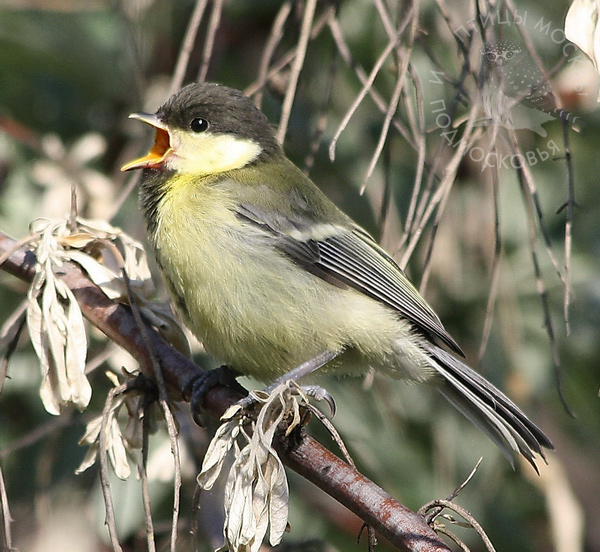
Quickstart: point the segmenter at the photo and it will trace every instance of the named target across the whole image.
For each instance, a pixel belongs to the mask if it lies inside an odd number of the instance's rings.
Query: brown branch
[[[449,548],[426,523],[424,518],[401,504],[370,480],[336,456],[311,437],[305,434],[300,443],[291,448],[285,442],[279,446],[283,460],[286,465],[325,491],[370,525],[399,549],[408,552],[450,552]],[[152,375],[152,359],[129,306],[116,303],[107,298],[101,290],[92,283],[78,266],[72,263],[65,263],[60,269],[60,275],[73,292],[79,303],[85,317],[111,339],[132,354],[139,361],[142,371],[148,375]],[[183,396],[183,391],[191,378],[198,374],[201,369],[168,344],[152,328],[148,327],[146,333],[161,364],[167,385],[174,395]],[[35,266],[35,255],[25,248],[14,249],[16,241],[0,232],[0,257],[6,252],[12,251],[1,268],[26,282],[33,277]],[[237,391],[218,385],[206,393],[205,408],[208,413],[218,419],[228,407],[239,400],[241,396]]]

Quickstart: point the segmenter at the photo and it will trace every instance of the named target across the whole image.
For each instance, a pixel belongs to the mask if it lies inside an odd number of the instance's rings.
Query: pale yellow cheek
[[[172,151],[166,162],[169,169],[184,174],[196,174],[205,175],[218,173],[241,168],[256,159],[260,154],[262,150],[258,144],[250,140],[239,139],[231,135],[214,135],[209,132],[197,134],[175,130],[169,130]]]

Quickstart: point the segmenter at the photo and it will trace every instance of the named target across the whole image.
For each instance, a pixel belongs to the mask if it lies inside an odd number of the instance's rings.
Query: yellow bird
[[[552,443],[509,398],[456,357],[462,352],[432,309],[393,260],[368,233],[342,212],[286,156],[267,119],[241,91],[211,83],[194,83],[174,94],[155,114],[135,113],[130,116],[155,127],[155,142],[148,155],[124,165],[123,170],[143,169],[140,198],[150,241],[173,301],[184,321],[214,357],[243,374],[268,382],[307,362],[334,372],[360,374],[371,368],[392,377],[431,385],[490,437],[512,462],[511,451],[519,452],[535,467],[535,455],[544,456],[543,447],[553,449]]]

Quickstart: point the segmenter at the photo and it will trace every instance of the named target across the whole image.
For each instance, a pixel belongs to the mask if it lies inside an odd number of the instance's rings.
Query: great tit
[[[463,352],[433,311],[395,262],[364,229],[337,208],[302,171],[287,158],[266,117],[241,91],[213,83],[191,83],[172,96],[155,114],[135,113],[130,116],[155,128],[155,142],[148,154],[125,165],[122,170],[143,169],[140,198],[150,242],[177,311],[208,352],[237,371],[267,382],[324,353],[335,358],[322,369],[342,374],[359,374],[371,369],[395,378],[430,384],[483,431],[512,459],[511,451],[519,452],[535,467],[536,454],[545,459],[543,448],[554,448],[547,436],[504,394],[459,359]]]

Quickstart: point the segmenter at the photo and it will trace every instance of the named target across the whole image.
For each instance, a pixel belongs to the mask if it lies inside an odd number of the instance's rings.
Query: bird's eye
[[[505,58],[508,59],[512,59],[513,55],[514,57],[514,53],[513,51],[509,51],[505,53]]]
[[[197,117],[192,120],[190,124],[190,127],[193,132],[198,133],[204,132],[209,128],[209,124],[207,120],[203,118]]]

